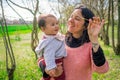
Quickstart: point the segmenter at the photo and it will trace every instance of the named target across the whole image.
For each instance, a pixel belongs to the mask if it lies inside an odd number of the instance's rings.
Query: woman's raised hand
[[[89,37],[91,42],[95,43],[98,42],[98,35],[100,31],[104,24],[104,20],[101,21],[99,17],[93,17],[93,21],[92,19],[89,19],[88,32]]]

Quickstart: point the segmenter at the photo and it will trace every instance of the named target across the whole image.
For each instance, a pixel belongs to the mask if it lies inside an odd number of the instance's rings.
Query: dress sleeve
[[[98,73],[106,73],[109,69],[108,61],[106,60],[102,49],[103,48],[99,47],[97,52],[95,53],[94,53],[92,48],[91,54],[91,58],[93,71],[97,72]]]
[[[100,66],[102,66],[105,62],[106,60],[102,49],[100,48],[102,47],[99,47],[97,52],[94,52],[92,48],[92,51],[93,61],[95,65],[99,67]]]

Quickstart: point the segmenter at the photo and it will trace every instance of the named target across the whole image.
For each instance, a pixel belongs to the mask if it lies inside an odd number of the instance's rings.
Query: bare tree
[[[27,0],[26,1],[24,0],[25,1],[22,0],[22,2],[24,6],[21,5],[16,3],[11,0],[5,0],[8,1],[14,5],[18,7],[26,10],[30,12],[33,16],[33,27],[31,35],[31,47],[34,52],[35,53],[35,50],[35,49],[38,44],[38,40],[39,42],[38,36],[37,23],[37,18],[36,17],[38,10],[39,6],[38,8],[39,4],[39,0],[31,0],[30,2]],[[37,55],[35,54],[35,55],[37,59]],[[31,7],[30,5],[31,3]]]
[[[0,22],[2,33],[3,40],[6,53],[5,56],[6,54],[6,68],[8,76],[8,80],[13,80],[14,78],[14,72],[16,68],[16,64],[14,54],[11,43],[10,38],[8,32],[8,30],[6,21],[4,13],[3,0],[0,0],[0,5],[2,13],[2,18],[0,18]]]

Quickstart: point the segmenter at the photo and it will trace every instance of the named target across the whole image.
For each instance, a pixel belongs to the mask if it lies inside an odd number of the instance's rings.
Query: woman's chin
[[[74,31],[72,30],[67,30],[71,33]]]

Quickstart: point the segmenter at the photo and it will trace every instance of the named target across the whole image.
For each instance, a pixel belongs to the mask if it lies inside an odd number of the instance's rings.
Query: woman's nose
[[[73,22],[75,20],[73,18],[69,18],[68,20],[69,22]]]
[[[68,24],[70,24],[74,22],[74,19],[73,18],[69,18],[68,20]]]

